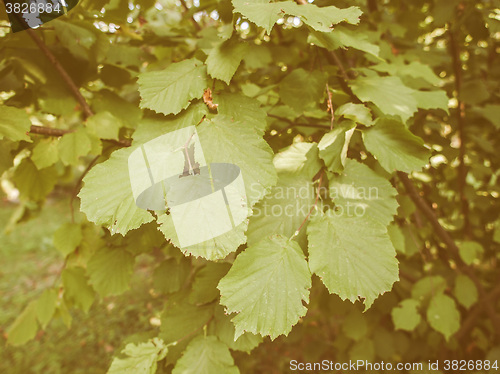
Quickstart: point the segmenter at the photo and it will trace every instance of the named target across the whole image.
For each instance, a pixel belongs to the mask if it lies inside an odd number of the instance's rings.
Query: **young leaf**
[[[221,292],[221,304],[226,305],[228,313],[238,313],[232,320],[236,328],[235,339],[247,331],[255,334],[268,335],[273,340],[280,335],[287,335],[300,318],[305,315],[307,310],[303,303],[309,301],[309,289],[311,285],[311,276],[303,252],[297,243],[278,235],[271,238],[266,238],[248,248],[237,257],[230,271],[220,282],[218,287]]]
[[[64,297],[67,301],[72,303],[77,307],[87,313],[95,299],[95,292],[89,285],[84,269],[80,267],[75,267],[73,268],[68,268],[64,269],[61,276],[64,289]]]
[[[37,318],[42,328],[44,330],[54,315],[56,309],[57,295],[54,289],[46,289],[39,298],[36,302],[36,310]]]
[[[377,121],[375,125],[363,131],[363,140],[367,150],[375,156],[385,170],[391,173],[397,170],[408,172],[421,170],[423,166],[429,162],[430,152],[424,145],[422,139],[412,134],[401,122],[383,118]]]
[[[110,374],[124,374],[128,373],[141,374],[154,374],[157,370],[157,362],[165,358],[167,354],[168,350],[161,339],[155,338],[147,342],[135,344],[131,343],[127,344],[122,353],[128,357],[122,358],[114,358],[110,368],[107,373]]]
[[[362,104],[347,103],[336,109],[335,114],[337,116],[342,116],[347,119],[349,119],[357,123],[362,124],[366,126],[371,126],[373,123],[371,112],[366,106]]]
[[[291,175],[299,177],[302,176],[311,181],[318,172],[322,166],[321,160],[319,158],[317,143],[299,142],[293,144],[276,154],[273,161],[274,165],[279,173]]]
[[[467,276],[462,274],[458,274],[455,280],[454,294],[458,302],[466,308],[468,309],[478,301],[478,291],[476,286],[472,280]]]
[[[22,345],[31,340],[35,337],[38,330],[36,303],[35,301],[32,301],[23,311],[16,319],[7,332],[7,342],[13,346],[17,346]]]
[[[207,86],[206,67],[197,59],[184,60],[184,61],[172,64],[162,71],[153,71],[140,74],[138,79],[139,89],[142,99],[140,107],[151,109],[159,113],[168,114],[176,114],[189,106],[191,100],[202,97],[204,90]]]
[[[107,111],[103,111],[96,114],[88,119],[86,125],[90,132],[94,134],[98,137],[104,139],[113,139],[118,140],[119,134],[119,130],[122,125],[121,120],[109,112]]]
[[[83,237],[82,232],[81,226],[79,224],[69,223],[65,223],[55,232],[54,237],[54,245],[65,257],[69,254],[74,251],[81,242]]]
[[[58,144],[58,150],[60,158],[64,165],[77,165],[80,157],[88,154],[91,150],[91,142],[90,138],[85,129],[81,128],[77,130],[77,131],[63,135]]]
[[[445,339],[448,341],[453,334],[457,332],[460,327],[460,314],[456,307],[455,301],[451,298],[443,293],[439,293],[432,298],[427,310],[427,320],[432,328],[444,335]]]
[[[219,297],[219,293],[217,286],[221,278],[225,276],[229,270],[231,266],[230,264],[225,262],[217,263],[209,262],[208,264],[197,271],[192,284],[192,289],[189,298],[190,302],[197,305],[211,302]]]
[[[21,197],[38,201],[42,200],[51,192],[55,185],[57,180],[57,172],[54,167],[46,168],[42,170],[38,170],[31,160],[29,158],[25,158],[17,167],[14,174],[13,179],[19,192]]]
[[[318,145],[320,157],[324,160],[325,164],[329,171],[336,173],[340,172],[344,169],[350,140],[356,128],[356,124],[350,120],[346,120],[337,125],[334,129],[323,136]]]
[[[419,305],[418,301],[411,299],[406,299],[401,301],[397,307],[393,308],[391,314],[394,325],[397,331],[399,328],[400,330],[413,331],[417,327],[421,320],[421,317],[417,309]]]
[[[223,374],[239,374],[239,369],[235,366],[228,347],[214,336],[199,336],[191,341],[187,347],[183,355],[177,362],[171,374]]]
[[[179,262],[172,258],[162,262],[154,271],[153,279],[153,283],[155,291],[167,294],[179,291],[183,285],[190,271],[190,263],[189,259],[182,258]]]
[[[331,175],[330,178],[329,193],[336,206],[341,207],[346,213],[351,209],[356,214],[362,214],[364,218],[369,218],[385,227],[393,220],[393,216],[397,213],[398,204],[396,200],[397,191],[394,189],[389,181],[376,173],[367,166],[351,159],[347,159],[344,171],[339,176]]]
[[[87,271],[90,278],[90,282],[98,293],[102,296],[116,295],[122,293],[129,288],[130,279],[133,271],[134,261],[134,257],[127,251],[121,248],[112,249],[102,248],[95,253],[88,263]]]
[[[36,167],[40,170],[51,166],[55,164],[59,159],[59,153],[58,148],[59,138],[54,139],[43,139],[33,148],[33,152],[31,158]]]
[[[214,78],[222,80],[229,85],[231,80],[242,60],[247,50],[247,44],[237,39],[231,39],[231,40],[223,42],[212,49],[209,54],[206,61],[208,74]]]
[[[379,57],[380,47],[368,41],[365,34],[361,33],[358,31],[353,31],[341,26],[336,26],[334,32],[315,32],[311,33],[307,41],[329,50],[335,50],[342,47],[343,48],[349,47],[363,51],[377,57]]]
[[[391,290],[393,285],[398,279],[398,262],[395,257],[396,253],[388,235],[385,226],[364,217],[357,217],[353,212],[328,210],[325,214],[314,217],[309,224],[307,230],[309,245],[309,264],[311,271],[320,277],[330,292],[339,295],[343,300],[348,299],[353,303],[360,297],[364,298],[365,308],[369,308],[379,295]]]
[[[31,142],[30,138],[27,134],[30,130],[31,126],[31,122],[28,115],[25,110],[20,109],[4,105],[0,105],[0,139],[6,138],[15,141],[23,140],[26,141]]]

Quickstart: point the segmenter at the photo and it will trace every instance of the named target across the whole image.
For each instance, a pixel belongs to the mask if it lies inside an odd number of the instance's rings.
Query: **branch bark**
[[[40,135],[52,137],[59,137],[64,135],[70,133],[74,132],[76,130],[66,130],[46,127],[42,126],[32,125],[30,129],[30,133]],[[100,139],[103,141],[109,142],[121,147],[129,147],[131,144],[131,140],[125,139],[116,140],[112,139]]]
[[[465,164],[465,158],[466,150],[465,145],[467,141],[465,131],[465,104],[460,99],[460,93],[462,85],[462,66],[460,58],[460,49],[455,35],[450,24],[449,27],[449,40],[450,52],[452,57],[455,80],[455,88],[458,106],[456,112],[457,130],[460,141],[459,150],[458,184],[458,191],[461,204],[461,208],[464,221],[464,231],[468,236],[470,232],[469,211],[469,207],[465,192],[467,172],[467,168]]]
[[[70,90],[80,105],[86,118],[90,117],[94,114],[87,102],[72,79],[54,55],[43,41],[36,32],[31,29],[27,29],[26,31],[38,47],[51,63],[59,74]]]

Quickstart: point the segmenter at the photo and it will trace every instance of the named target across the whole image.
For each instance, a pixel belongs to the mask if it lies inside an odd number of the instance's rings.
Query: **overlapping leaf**
[[[287,335],[300,318],[304,316],[307,310],[303,303],[309,301],[309,289],[311,285],[311,276],[301,248],[295,242],[278,235],[274,237],[265,239],[249,247],[237,257],[230,271],[220,282],[218,287],[221,292],[221,304],[225,305],[229,313],[238,313],[232,320],[235,325],[235,339],[245,332],[270,336],[273,340],[280,335]]]

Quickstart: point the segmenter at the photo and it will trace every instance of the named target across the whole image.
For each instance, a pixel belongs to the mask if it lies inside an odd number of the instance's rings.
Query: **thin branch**
[[[73,204],[79,189],[82,183],[84,178],[97,161],[99,159],[100,155],[99,155],[92,159],[91,161],[78,180],[73,189],[70,200],[70,207],[72,223],[74,223],[75,222],[74,217],[74,209]]]
[[[30,133],[44,136],[57,137],[63,136],[63,135],[74,132],[76,130],[66,130],[42,126],[32,125],[30,129]],[[122,147],[129,147],[131,144],[131,140],[125,139],[116,140],[114,139],[100,139],[102,140],[116,145]]]
[[[339,69],[344,80],[347,81],[349,80],[349,76],[348,76],[346,71],[342,63],[337,55],[334,51],[329,51],[329,53],[332,57]]]
[[[467,169],[465,163],[466,145],[465,122],[465,103],[460,100],[460,93],[462,85],[462,66],[460,58],[460,49],[451,25],[449,25],[449,38],[450,52],[452,56],[454,76],[455,76],[455,91],[456,91],[458,107],[456,112],[457,130],[460,141],[459,149],[458,184],[458,189],[461,206],[462,214],[464,221],[464,231],[467,236],[470,232],[469,211],[469,207],[465,191],[467,173]]]
[[[450,235],[440,224],[434,212],[420,196],[414,185],[409,179],[407,174],[402,172],[396,172],[399,178],[403,184],[409,196],[418,208],[431,224],[434,229],[434,231],[446,245],[452,258],[460,271],[469,276],[476,286],[481,299],[487,299],[487,294],[482,284],[471,267],[464,263],[459,253],[459,249]],[[500,317],[496,315],[494,307],[488,302],[482,304],[489,316],[496,332],[496,334],[500,335]]]
[[[299,124],[285,117],[283,117],[268,113],[267,115],[272,118],[278,119],[288,123],[292,126],[289,127],[311,127],[316,128],[329,129],[330,127],[326,125],[316,124],[317,123],[303,124]]]
[[[192,23],[199,32],[202,28],[201,27],[196,20],[192,17],[190,17],[190,19]],[[184,11],[184,13],[188,13],[189,11],[189,9],[185,1],[186,0],[180,0],[181,5]]]
[[[311,208],[304,220],[303,220],[301,224],[295,232],[290,239],[292,239],[298,235],[305,224],[309,219],[312,213],[317,207],[318,202],[321,190],[321,188],[323,180],[324,172],[321,172],[317,189],[317,191],[314,204]]]
[[[73,95],[76,99],[80,105],[86,118],[93,116],[93,112],[78,88],[64,68],[46,45],[42,39],[38,36],[36,32],[31,29],[25,30],[35,43],[52,64],[68,87]]]
[[[334,129],[333,128],[334,120],[335,120],[333,104],[332,98],[332,94],[329,88],[329,86],[327,82],[326,84],[326,89],[328,98],[327,99],[328,106],[327,109],[330,113],[331,117],[330,126],[330,130]]]

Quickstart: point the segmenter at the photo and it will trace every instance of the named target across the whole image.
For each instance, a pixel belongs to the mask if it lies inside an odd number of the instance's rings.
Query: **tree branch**
[[[460,99],[460,93],[462,85],[462,67],[460,59],[460,49],[451,25],[449,25],[449,40],[450,52],[452,56],[454,76],[455,76],[455,88],[457,99],[458,107],[456,112],[457,130],[460,141],[459,150],[458,184],[458,189],[464,223],[464,231],[468,236],[470,232],[469,211],[469,207],[465,192],[467,169],[465,163],[466,146],[465,121],[465,104]]]
[[[202,28],[201,27],[195,19],[191,16],[190,19],[192,23],[199,32]],[[185,1],[186,0],[180,0],[181,5],[184,10],[184,13],[188,13],[189,11],[189,9]]]
[[[27,29],[26,31],[38,47],[48,59],[54,67],[68,87],[73,95],[76,99],[80,105],[86,118],[90,117],[94,114],[90,107],[76,85],[71,78],[64,68],[43,41],[37,34],[36,32],[31,29]]]
[[[52,137],[59,137],[64,135],[70,133],[74,132],[76,130],[66,130],[46,127],[42,126],[32,125],[30,129],[30,133],[40,135]],[[129,147],[131,144],[131,140],[125,139],[116,140],[112,139],[100,139],[102,140],[116,145],[122,147]]]
[[[458,247],[455,243],[453,239],[446,230],[442,227],[433,211],[420,196],[417,190],[413,184],[409,179],[407,174],[399,171],[397,174],[404,186],[408,194],[417,207],[423,214],[431,224],[434,229],[434,231],[446,245],[452,258],[461,272],[469,276],[476,286],[479,294],[482,300],[486,300],[488,296],[483,286],[471,267],[464,263],[460,256]],[[497,334],[500,335],[500,320],[490,302],[486,302],[482,304],[489,316]]]

